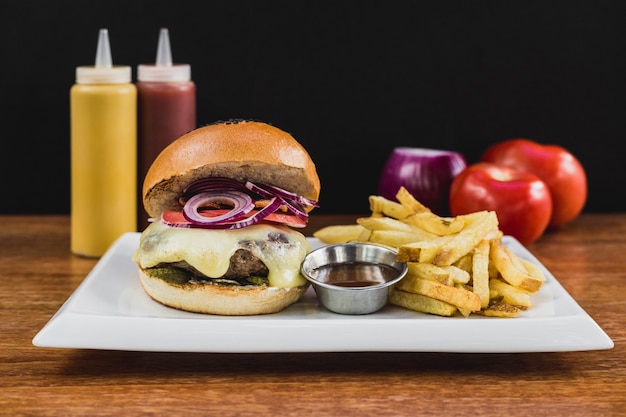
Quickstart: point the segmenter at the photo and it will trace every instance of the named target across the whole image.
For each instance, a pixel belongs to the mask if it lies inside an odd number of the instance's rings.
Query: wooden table
[[[616,343],[612,350],[552,353],[495,354],[389,353],[224,354],[136,352],[37,348],[30,342],[97,262],[72,256],[69,251],[69,218],[65,216],[0,216],[0,366],[0,415],[22,416],[193,415],[244,416],[396,416],[400,415],[511,416],[626,416],[626,214],[585,214],[561,231],[547,235],[529,248]],[[326,224],[348,224],[357,216],[312,216],[307,234]]]

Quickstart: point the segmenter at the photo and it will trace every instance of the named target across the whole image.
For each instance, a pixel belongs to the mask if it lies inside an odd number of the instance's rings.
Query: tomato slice
[[[292,214],[282,213],[278,212],[274,212],[266,216],[264,220],[270,222],[283,224],[292,227],[298,228],[302,228],[306,226],[307,222]]]
[[[296,228],[304,228],[307,222],[292,214],[279,212],[275,212],[268,215],[258,223],[273,223],[282,224]],[[163,214],[163,220],[169,223],[192,224],[184,216],[181,210],[166,210]],[[224,214],[229,210],[219,209],[215,209],[213,210],[207,210],[201,211],[201,214],[206,217],[215,217]],[[253,215],[256,211],[252,210],[246,217]]]

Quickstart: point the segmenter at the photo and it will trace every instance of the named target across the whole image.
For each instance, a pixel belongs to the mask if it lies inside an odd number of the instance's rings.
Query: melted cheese
[[[267,266],[269,271],[268,279],[272,287],[288,288],[302,285],[307,282],[300,272],[300,264],[309,250],[306,238],[300,233],[288,228],[265,225],[255,225],[240,229],[230,231],[170,227],[159,222],[154,222],[148,226],[141,235],[139,247],[131,259],[144,269],[163,263],[185,261],[207,276],[213,278],[221,277],[228,270],[230,257],[240,248],[248,249]],[[273,246],[273,250],[262,250],[262,246],[268,244]],[[280,233],[280,241],[276,243],[276,233]],[[256,243],[244,246],[245,242],[251,241]]]

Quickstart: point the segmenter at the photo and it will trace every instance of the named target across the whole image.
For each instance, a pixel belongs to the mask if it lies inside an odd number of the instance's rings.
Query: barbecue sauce
[[[348,263],[334,264],[324,265],[314,270],[312,275],[316,280],[331,285],[345,287],[369,287],[382,284],[393,279],[398,276],[398,271],[389,265],[364,262],[350,262]]]

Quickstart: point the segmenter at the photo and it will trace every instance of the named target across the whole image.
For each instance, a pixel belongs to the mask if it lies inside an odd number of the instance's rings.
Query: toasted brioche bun
[[[244,182],[249,181],[261,184],[269,184],[317,201],[320,193],[320,183],[315,166],[305,148],[289,134],[268,124],[251,121],[230,121],[212,124],[194,130],[180,137],[163,150],[155,160],[145,176],[142,192],[144,207],[149,215],[158,223],[164,210],[179,207],[179,199],[190,184],[200,179],[215,177],[225,177]],[[150,275],[150,269],[143,269],[138,261],[140,281],[146,293],[155,300],[167,306],[192,312],[233,316],[275,313],[296,302],[308,288],[308,283],[287,288],[250,285],[246,286],[206,284],[196,282],[174,283]],[[230,233],[228,229],[212,233]],[[303,239],[299,232],[289,229],[290,233],[296,233]],[[284,229],[277,228],[277,233],[285,233]],[[208,259],[216,254],[206,254]],[[295,257],[291,262],[299,262]],[[167,247],[162,250],[167,253]]]
[[[320,193],[320,181],[314,164],[305,148],[288,133],[266,123],[251,121],[231,121],[217,123],[198,128],[180,137],[163,150],[155,160],[145,176],[142,191],[144,208],[151,217],[158,218],[164,210],[174,207],[187,186],[198,179],[210,177],[226,177],[243,182],[248,181],[273,185],[317,201]]]
[[[270,314],[278,312],[296,302],[308,288],[308,284],[301,286],[290,288],[247,286],[243,287],[185,283],[181,284],[169,283],[161,279],[150,276],[148,272],[140,269],[139,273],[142,285],[147,294],[155,300],[167,306],[186,311],[200,313],[233,316]]]

